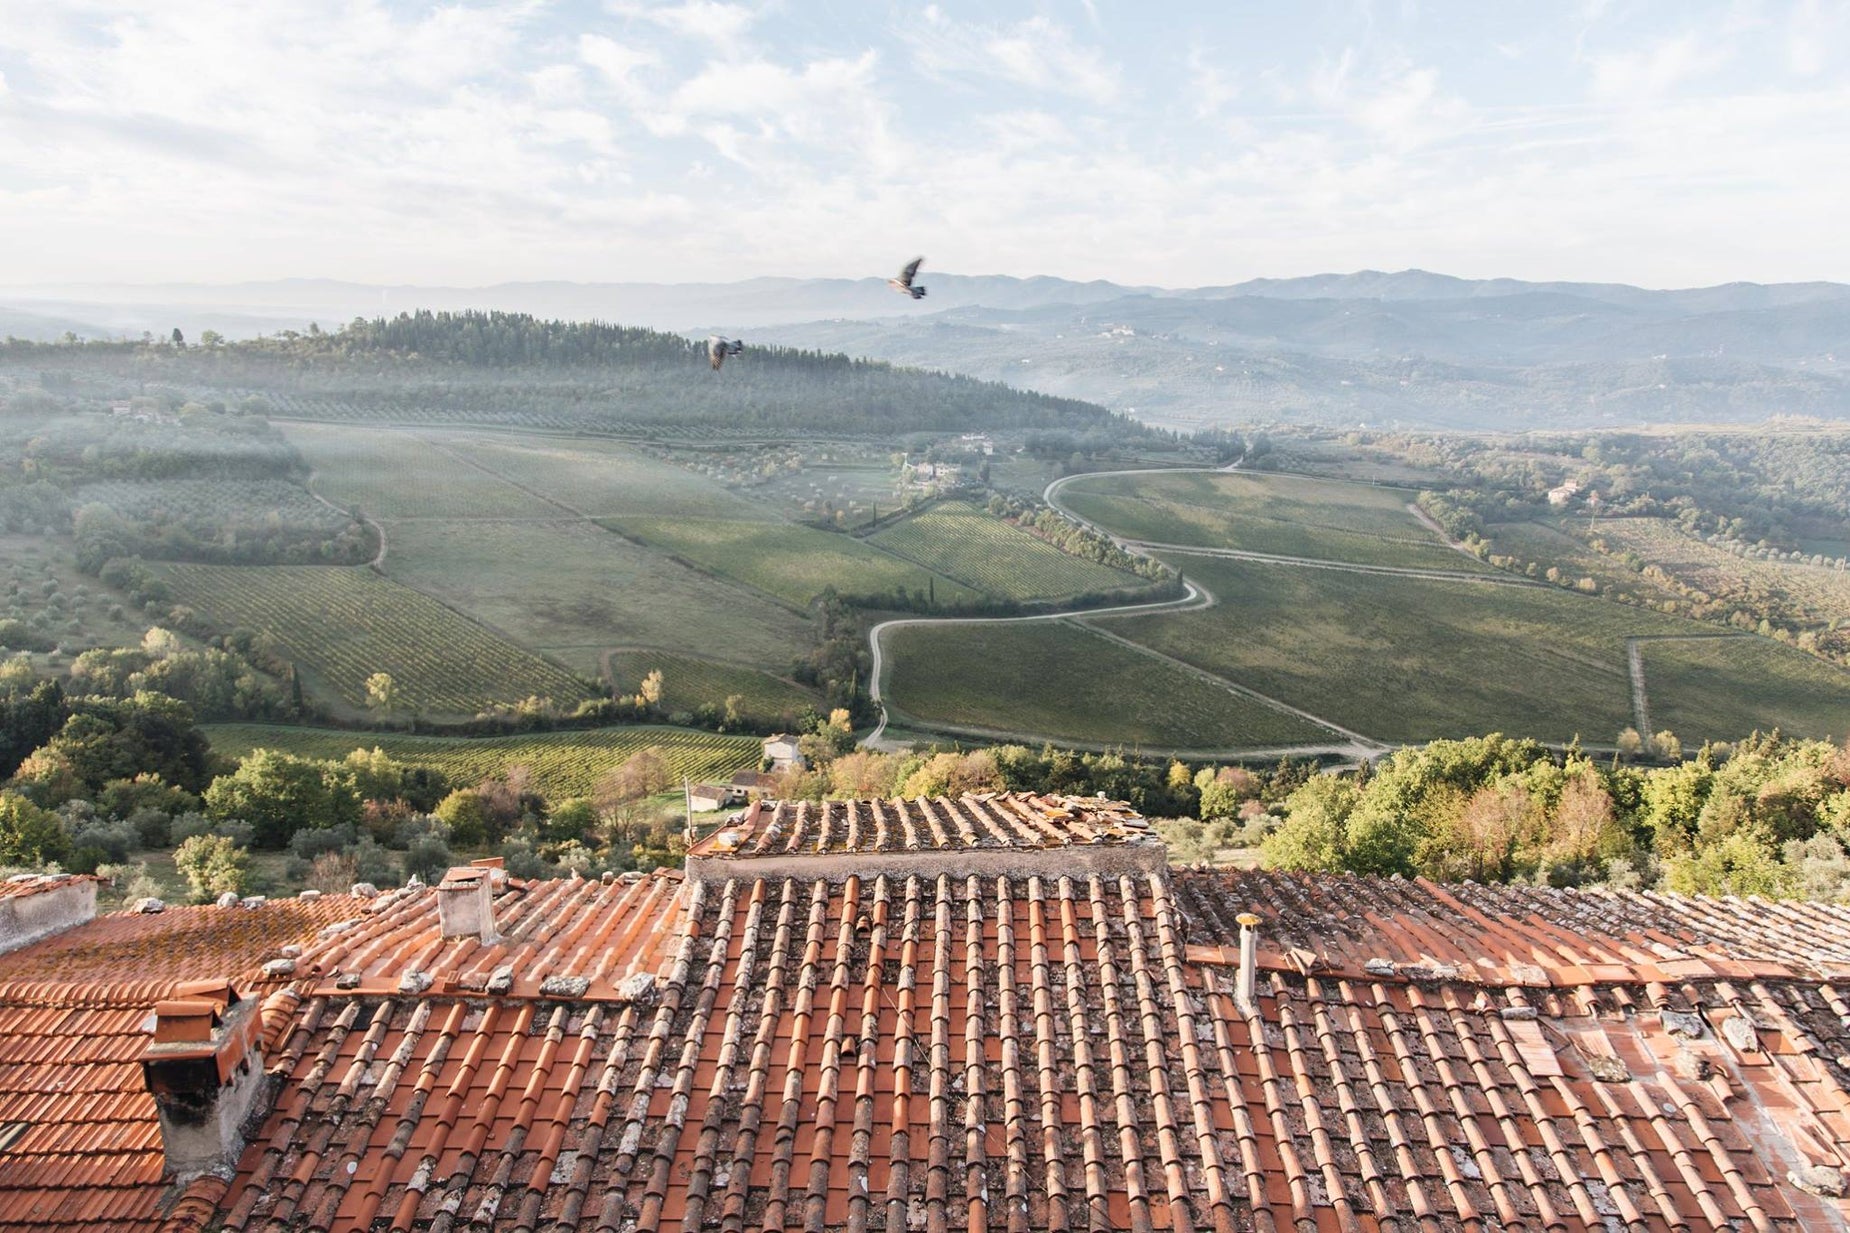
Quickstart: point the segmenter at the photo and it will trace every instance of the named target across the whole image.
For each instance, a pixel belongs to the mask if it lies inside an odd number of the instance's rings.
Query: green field
[[[884,691],[899,723],[914,720],[1077,741],[1149,745],[1161,748],[1212,749],[1330,742],[1341,739],[1324,729],[1236,695],[1173,666],[1132,651],[1062,620],[946,626],[899,627],[886,635],[890,665]]]
[[[420,520],[388,523],[387,575],[487,624],[529,649],[542,651],[590,679],[599,676],[602,653],[609,649],[650,647],[690,654],[722,653],[732,659],[783,670],[808,647],[807,620],[749,589],[715,580],[593,524],[575,521],[460,522]]]
[[[615,519],[611,524],[624,534],[797,605],[805,605],[832,585],[839,593],[861,595],[890,593],[896,588],[924,592],[934,577],[932,571],[891,555],[847,535],[786,523],[734,519],[700,520],[653,517]],[[976,592],[950,579],[937,575],[933,584],[939,602],[972,598]]]
[[[538,791],[554,800],[589,794],[599,776],[641,750],[658,747],[674,776],[699,780],[722,778],[758,764],[762,747],[757,737],[724,735],[673,727],[643,726],[485,738],[455,738],[254,724],[203,725],[214,751],[235,758],[263,746],[305,757],[337,759],[356,749],[381,748],[400,761],[436,767],[455,784],[470,784],[520,765],[532,771]]]
[[[342,508],[357,507],[371,517],[543,517],[563,514],[561,508],[481,470],[433,443],[426,435],[391,429],[291,423],[280,427],[316,470],[315,490]]]
[[[1629,635],[1701,632],[1696,624],[1544,587],[1495,586],[1197,558],[1174,558],[1220,599],[1216,606],[1200,611],[1109,620],[1108,629],[1379,740],[1412,741],[1502,731],[1564,741],[1579,732],[1590,742],[1605,742],[1632,721],[1624,639]]]
[[[242,626],[271,635],[300,667],[311,685],[319,685],[352,706],[364,706],[366,677],[375,672],[388,672],[397,684],[402,706],[431,714],[472,714],[491,703],[513,703],[534,695],[566,703],[586,697],[586,687],[563,669],[511,643],[417,591],[358,567],[232,567],[180,564],[165,569],[176,603],[194,608],[223,630]]]
[[[775,520],[776,514],[737,497],[718,483],[672,463],[659,460],[618,443],[593,439],[563,440],[452,433],[436,437],[451,448],[510,481],[539,492],[589,517],[655,516],[722,517]]]
[[[1058,499],[1075,513],[1125,537],[1149,542],[1240,550],[1356,563],[1453,570],[1474,570],[1486,568],[1446,546],[1441,538],[1423,527],[1405,507],[1415,496],[1410,490],[1287,475],[1184,472],[1170,474],[1105,476],[1076,480],[1061,489]]]
[[[1020,601],[1059,600],[1091,592],[1111,591],[1143,586],[1145,581],[1131,574],[1072,555],[963,501],[947,501],[887,526],[868,538],[869,542],[992,596]]]
[[[663,675],[663,707],[666,712],[689,711],[707,702],[723,706],[729,697],[738,697],[740,714],[752,720],[774,726],[795,728],[795,720],[806,708],[820,711],[825,707],[820,695],[793,682],[750,667],[652,651],[622,651],[609,656],[612,685],[618,692],[635,693],[648,672],[660,670]]]
[[[1640,644],[1650,718],[1655,730],[1671,730],[1689,746],[1705,740],[1735,740],[1755,730],[1767,731],[1778,726],[1785,734],[1841,740],[1850,735],[1850,672],[1767,638],[1745,636]]]

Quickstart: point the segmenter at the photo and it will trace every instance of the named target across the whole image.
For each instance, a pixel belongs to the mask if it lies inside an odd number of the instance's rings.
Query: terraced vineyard
[[[668,712],[690,711],[706,702],[723,706],[728,697],[738,697],[740,714],[752,720],[775,726],[795,727],[795,719],[807,708],[820,710],[824,706],[820,694],[769,673],[745,666],[715,662],[691,656],[641,650],[616,652],[608,657],[613,688],[620,692],[634,693],[649,672],[660,670],[663,675],[663,709]]]
[[[784,670],[809,647],[809,630],[802,616],[752,590],[713,579],[589,522],[566,520],[457,521],[422,519],[385,522],[390,549],[386,574],[499,631],[525,648],[552,657],[588,680],[601,676],[601,654],[613,647],[651,647],[694,655],[722,653],[726,658]]]
[[[560,516],[563,510],[466,462],[415,434],[383,429],[291,424],[284,426],[286,434],[317,470],[316,489],[330,501],[375,517],[453,517],[464,516],[533,517]]]
[[[1704,634],[1714,627],[1545,587],[1493,586],[1177,556],[1173,559],[1220,599],[1216,607],[1192,612],[1128,617],[1100,622],[1114,632],[1378,739],[1410,742],[1501,730],[1557,741],[1579,734],[1589,743],[1603,743],[1632,721],[1625,641],[1628,636]],[[1767,680],[1761,697],[1769,715],[1784,715],[1787,731],[1806,736],[1814,712],[1785,681]],[[1759,639],[1774,654],[1815,663],[1802,652]],[[1700,694],[1689,697],[1689,709],[1699,717],[1706,704]],[[1709,711],[1719,724],[1725,704],[1719,702]]]
[[[1173,474],[1106,475],[1075,480],[1060,490],[1060,502],[1077,514],[1125,537],[1160,543],[1239,550],[1353,563],[1452,570],[1489,569],[1448,547],[1441,538],[1421,525],[1405,508],[1415,495],[1411,490],[1288,475],[1182,472]]]
[[[932,585],[940,602],[972,597],[974,590],[950,579],[918,566],[848,536],[787,523],[725,519],[703,520],[648,517],[612,520],[610,524],[624,534],[800,606],[807,604],[832,585],[840,593],[858,595],[890,593],[896,588],[924,592]]]
[[[1690,747],[1707,739],[1734,740],[1754,730],[1768,731],[1777,726],[1787,733],[1841,740],[1850,735],[1850,672],[1762,637],[1744,636],[1640,644],[1651,722],[1655,729],[1672,731]]]
[[[773,521],[778,517],[773,511],[740,498],[720,484],[680,466],[655,459],[618,443],[592,440],[554,441],[542,438],[511,439],[479,434],[447,434],[434,438],[507,480],[541,492],[589,516],[723,517]]]
[[[1064,599],[1092,592],[1120,590],[1144,585],[1137,576],[1068,553],[964,501],[938,503],[922,512],[891,524],[868,538],[871,543],[992,596],[1021,601]]]
[[[485,738],[455,738],[265,725],[204,725],[214,751],[235,758],[262,746],[305,757],[337,759],[356,749],[380,748],[397,760],[435,767],[456,784],[471,784],[521,765],[533,773],[539,792],[553,800],[589,794],[600,776],[635,753],[651,748],[659,750],[674,777],[698,781],[727,778],[736,771],[757,765],[762,751],[759,739],[661,726],[643,726]]]
[[[1328,730],[1239,696],[1183,670],[1148,657],[1060,620],[898,627],[887,634],[891,665],[885,689],[902,725],[907,717],[925,722],[1096,743],[1133,743],[1187,749],[1251,748],[1342,741]]]
[[[378,671],[391,674],[397,685],[402,706],[433,714],[472,714],[492,703],[514,703],[533,695],[570,703],[588,695],[584,684],[559,667],[512,644],[422,594],[364,569],[314,566],[229,567],[172,565],[165,572],[177,603],[197,609],[219,628],[245,627],[271,634],[300,666],[311,681],[354,707],[364,706],[366,677]]]

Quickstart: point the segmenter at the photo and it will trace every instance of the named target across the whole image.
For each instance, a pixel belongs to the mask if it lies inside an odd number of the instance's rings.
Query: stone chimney
[[[441,933],[444,938],[475,936],[485,943],[492,943],[499,937],[495,927],[493,900],[494,891],[505,884],[507,876],[500,857],[472,862],[469,866],[452,867],[438,887],[438,907]]]
[[[53,875],[19,874],[0,882],[0,954],[24,947],[40,939],[86,923],[95,917],[98,879],[87,875]]]
[[[1257,926],[1263,921],[1255,914],[1248,912],[1239,915],[1236,919],[1240,926],[1240,958],[1236,990],[1236,1005],[1243,1015],[1252,1015],[1257,1011],[1256,992],[1257,964],[1256,960]]]
[[[262,1025],[256,1002],[241,998],[228,981],[189,982],[154,1007],[152,1040],[141,1057],[144,1079],[157,1107],[167,1173],[178,1183],[233,1167],[243,1147],[242,1129],[263,1086]]]

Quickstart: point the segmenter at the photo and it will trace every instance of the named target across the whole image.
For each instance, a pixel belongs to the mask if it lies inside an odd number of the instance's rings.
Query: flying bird
[[[923,298],[928,290],[922,285],[914,286],[914,280],[924,258],[919,257],[910,262],[897,277],[888,280],[888,285],[894,290],[915,300]]]
[[[708,339],[708,356],[711,368],[716,371],[720,370],[726,357],[740,355],[743,350],[742,340],[731,340],[715,335]]]

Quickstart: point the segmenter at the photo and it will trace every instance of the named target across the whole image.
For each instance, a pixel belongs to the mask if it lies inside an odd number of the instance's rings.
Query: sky
[[[632,0],[428,4],[359,0],[0,1],[0,284],[220,282],[296,277],[469,286],[508,281],[724,281],[748,277],[881,275],[918,252],[937,270],[1188,286],[1366,268],[1671,286],[1850,278],[1850,1],[1353,3],[1156,0],[1027,3],[871,0]]]

